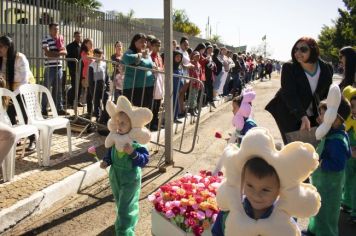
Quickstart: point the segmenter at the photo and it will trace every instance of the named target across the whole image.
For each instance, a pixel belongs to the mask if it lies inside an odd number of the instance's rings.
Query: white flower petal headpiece
[[[316,214],[320,207],[320,196],[315,188],[310,184],[304,184],[303,181],[318,167],[318,155],[312,145],[300,142],[293,142],[287,145],[280,151],[276,150],[273,138],[267,129],[260,127],[256,127],[246,133],[239,149],[236,145],[230,144],[224,149],[223,160],[226,171],[226,180],[219,188],[217,194],[217,202],[219,207],[225,211],[230,211],[226,221],[225,230],[225,235],[230,236],[238,235],[251,236],[257,235],[272,236],[295,236],[300,235],[300,232],[295,224],[291,222],[291,216],[305,218]],[[280,195],[273,211],[269,218],[256,220],[252,219],[245,213],[241,200],[241,176],[245,163],[250,159],[257,156],[264,159],[269,165],[273,166],[277,173],[280,181]]]
[[[151,121],[153,116],[151,110],[147,108],[133,107],[128,99],[124,96],[120,96],[117,101],[116,106],[112,101],[108,101],[106,105],[106,109],[108,113],[111,117],[120,112],[126,113],[130,120],[132,129],[127,135],[121,135],[116,133],[115,126],[111,118],[108,122],[108,128],[110,132],[105,141],[105,147],[108,148],[115,144],[116,148],[120,151],[123,149],[123,145],[132,141],[136,141],[141,144],[147,144],[150,140],[151,134],[149,130],[144,126]]]

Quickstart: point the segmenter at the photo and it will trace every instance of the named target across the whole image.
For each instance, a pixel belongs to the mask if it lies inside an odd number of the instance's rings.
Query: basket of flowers
[[[218,188],[223,180],[222,172],[213,177],[210,171],[201,171],[196,176],[188,173],[181,178],[160,186],[156,192],[148,196],[148,200],[153,204],[154,208],[152,211],[152,234],[156,236],[170,235],[185,236],[191,235],[200,236],[211,235],[211,228],[217,216],[218,210],[216,199],[216,192]]]

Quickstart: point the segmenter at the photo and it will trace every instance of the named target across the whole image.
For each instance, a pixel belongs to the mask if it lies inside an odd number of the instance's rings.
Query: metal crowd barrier
[[[54,95],[58,94],[63,97],[63,109],[67,112],[73,113],[72,117],[72,125],[79,123],[81,132],[78,137],[84,134],[85,131],[92,131],[91,127],[105,129],[107,128],[106,122],[101,122],[100,115],[92,113],[98,108],[102,115],[105,110],[106,101],[110,99],[113,101],[118,97],[115,93],[115,86],[113,77],[121,66],[121,73],[123,77],[122,85],[124,89],[119,93],[128,97],[133,105],[141,107],[145,106],[153,111],[156,104],[153,98],[153,94],[156,88],[156,80],[158,73],[164,78],[163,82],[168,79],[164,77],[164,72],[158,70],[119,63],[114,61],[89,57],[86,59],[106,62],[106,64],[109,81],[104,82],[100,92],[98,88],[97,80],[94,84],[92,98],[90,104],[92,104],[91,112],[87,114],[88,106],[84,106],[82,110],[79,109],[80,95],[80,85],[82,77],[82,59],[78,60],[73,58],[54,58],[51,60],[57,60],[62,62],[62,67],[63,73],[61,85],[58,79],[52,78],[53,84],[44,84],[44,62],[49,59],[44,57],[38,58],[28,58],[32,65],[43,65],[38,68],[42,73],[34,73],[42,75],[36,78],[36,82],[45,86],[51,90]],[[185,111],[183,118],[178,118],[174,116],[173,120],[180,122],[174,125],[175,140],[179,140],[178,145],[174,146],[174,150],[185,154],[189,153],[193,150],[196,143],[201,110],[204,97],[204,85],[202,81],[191,77],[174,74],[173,78],[169,78],[177,85],[173,86],[176,90],[170,95],[173,103],[173,114],[179,113],[177,110]],[[161,104],[156,108],[157,126],[157,133],[155,140],[151,142],[156,144],[157,148],[164,147],[164,141],[162,138],[164,130],[164,117],[165,107],[164,94],[162,94]],[[187,144],[185,136],[187,128],[192,125],[194,129],[191,143]],[[75,89],[71,83],[71,77],[74,73],[69,73],[68,63],[74,63],[75,67]],[[193,108],[186,102],[196,98],[196,113],[195,117],[187,112]],[[135,86],[138,74],[144,72],[142,89]],[[155,77],[153,81],[153,87],[147,87],[147,72],[153,73]],[[125,75],[127,70],[131,70],[132,80],[132,84],[125,84]],[[99,107],[95,106],[95,100],[98,93],[101,95]],[[75,94],[73,101],[68,101],[68,90]],[[179,104],[180,96],[183,96],[184,104]],[[55,74],[58,74],[59,67],[55,67]],[[152,122],[146,127],[152,130]],[[198,96],[197,91],[193,91],[195,87],[199,87]],[[181,93],[183,88],[190,92]],[[53,97],[57,105],[58,103],[57,98]],[[93,120],[93,115],[100,119]],[[173,94],[176,94],[174,102],[173,99]],[[132,89],[126,89],[126,87],[132,87]],[[72,102],[71,106],[67,105]]]
[[[146,107],[152,110],[156,110],[154,116],[158,118],[155,124],[150,123],[147,127],[148,129],[152,129],[154,124],[158,128],[153,130],[158,132],[157,133],[155,140],[151,142],[155,144],[159,147],[164,147],[164,140],[161,140],[162,133],[165,129],[161,126],[164,124],[165,101],[163,101],[164,95],[163,93],[160,106],[157,108],[154,107],[156,102],[153,98],[153,94],[156,88],[157,83],[157,75],[164,76],[164,72],[159,70],[124,64],[109,60],[89,57],[85,60],[93,60],[105,62],[110,82],[106,81],[100,92],[98,90],[98,81],[94,81],[94,90],[91,103],[92,105],[91,113],[84,117],[79,115],[77,111],[75,114],[75,119],[83,120],[94,126],[102,128],[106,128],[106,122],[99,122],[100,119],[92,120],[94,109],[98,109],[102,112],[105,112],[105,108],[106,100],[110,100],[115,102],[115,78],[112,78],[120,67],[122,68],[123,82],[122,80],[123,89],[121,94],[127,97],[134,106],[142,107]],[[196,117],[185,113],[185,117],[178,119],[182,124],[176,124],[174,128],[176,134],[180,133],[179,138],[179,145],[173,149],[183,153],[190,153],[194,148],[196,142],[201,109],[204,97],[204,86],[203,82],[197,79],[185,76],[177,75],[172,75],[175,77],[175,81],[183,81],[179,84],[189,84],[189,92],[185,96],[187,101],[196,98]],[[194,125],[194,136],[190,145],[185,145],[184,140],[185,134],[189,123]],[[183,87],[179,86],[174,86],[176,89],[175,94],[177,94],[173,107],[173,114],[177,113],[179,98],[179,90]],[[132,83],[130,84],[125,83],[125,75],[128,69],[129,70],[128,74],[133,75]],[[149,72],[154,74],[153,87],[145,86],[150,83],[147,76]],[[143,84],[141,83],[142,87],[135,87],[137,81],[139,75],[142,76],[143,72]],[[98,108],[94,106],[97,93],[102,94]],[[77,80],[76,90],[77,97],[76,102],[78,102],[80,94],[78,92],[80,80]],[[194,89],[193,83],[200,88],[200,97]],[[185,103],[184,108],[180,109],[187,111],[190,109],[189,104]],[[83,58],[77,64],[82,65]],[[109,83],[114,84],[108,88]],[[107,98],[103,97],[108,94]],[[173,101],[173,94],[171,94],[172,99]],[[89,74],[89,70],[85,73]],[[74,107],[78,107],[76,104]]]

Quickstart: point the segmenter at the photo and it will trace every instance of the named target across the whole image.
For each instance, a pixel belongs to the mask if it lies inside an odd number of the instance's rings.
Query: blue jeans
[[[62,80],[63,74],[62,67],[58,67],[54,66],[56,67],[49,67],[45,68],[44,75],[44,84],[42,84],[50,90],[51,90],[52,87],[52,97],[54,101],[57,110],[63,110],[62,95]],[[42,112],[46,111],[48,101],[46,96],[42,96]]]

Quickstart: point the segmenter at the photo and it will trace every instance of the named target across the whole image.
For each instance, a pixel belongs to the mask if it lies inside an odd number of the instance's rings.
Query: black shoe
[[[177,119],[176,120],[175,118],[174,123],[178,124],[182,124],[183,122]]]
[[[302,236],[314,236],[316,235],[307,230],[302,230],[301,233]]]
[[[341,204],[340,209],[341,211],[348,214],[352,212],[352,209],[349,207],[343,204]]]
[[[150,131],[158,131],[158,125],[154,124],[153,124],[149,127]]]
[[[62,116],[66,116],[70,114],[68,113],[64,110],[59,110],[58,113],[58,115]]]
[[[188,113],[192,116],[197,116],[194,110],[195,109],[190,108],[188,111]]]
[[[178,116],[179,120],[181,118],[185,118],[186,116],[186,114],[185,113],[182,113],[178,114]]]
[[[30,141],[29,145],[28,146],[25,150],[30,152],[35,150],[36,148],[36,142],[34,141]]]
[[[349,221],[351,224],[356,224],[356,216],[350,216]]]
[[[42,111],[42,116],[48,117],[48,111],[46,110],[47,111]]]

